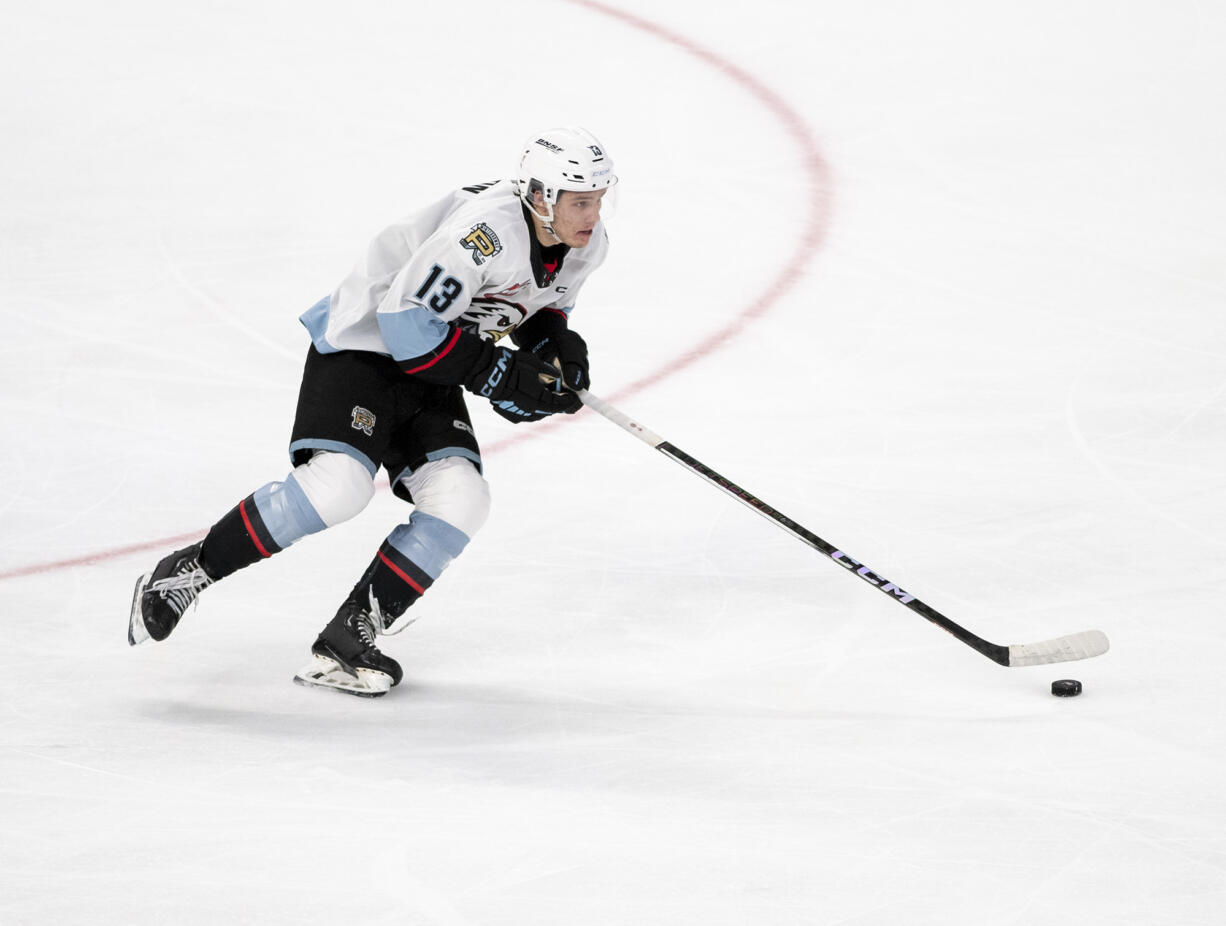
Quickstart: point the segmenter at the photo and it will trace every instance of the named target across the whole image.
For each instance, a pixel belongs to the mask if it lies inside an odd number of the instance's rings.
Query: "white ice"
[[[1226,921],[1224,604],[1226,593],[1226,6],[1195,2],[1044,0],[1032,3],[621,2],[622,15],[578,1],[46,3],[7,8],[0,31],[0,424],[0,595],[4,650],[0,713],[0,924],[412,924],[420,926],[1214,924]],[[384,647],[406,667],[406,684],[375,702],[290,685],[317,632],[405,507],[383,489],[363,516],[211,588],[168,642],[129,649],[124,634],[134,578],[263,483],[281,478],[306,336],[295,317],[338,282],[379,227],[456,185],[509,174],[519,142],[535,128],[573,121],[601,134],[622,177],[611,259],[585,292],[574,322],[593,348],[594,390],[688,452],[992,642],[1023,643],[1097,627],[1114,648],[1087,663],[1010,670],[993,664],[594,414],[518,430],[474,406],[496,500],[491,522]],[[1051,680],[1081,678],[1080,699],[1051,698]]]

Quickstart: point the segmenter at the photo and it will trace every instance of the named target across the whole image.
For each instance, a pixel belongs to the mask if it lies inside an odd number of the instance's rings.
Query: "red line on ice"
[[[15,578],[93,564],[104,561],[153,550],[161,550],[166,552],[180,544],[197,541],[204,536],[206,530],[202,529],[188,534],[182,534],[115,548],[103,551],[55,561],[13,568],[0,573],[0,580]]]
[[[680,33],[659,24],[593,0],[565,0],[571,4],[618,21],[672,45],[708,65],[752,95],[768,111],[778,119],[800,151],[808,185],[807,210],[804,229],[786,263],[770,287],[765,290],[732,321],[700,341],[665,365],[619,389],[608,398],[616,402],[638,393],[702,360],[726,344],[749,321],[761,318],[794,287],[824,241],[829,221],[830,171],[804,119],[782,97],[744,69]],[[1,580],[93,564],[151,550],[168,548],[203,535],[204,531],[169,537],[52,562],[14,568],[0,573]],[[483,450],[485,454],[493,454],[537,437],[557,426],[558,422],[548,421],[534,426],[533,430],[498,441]]]

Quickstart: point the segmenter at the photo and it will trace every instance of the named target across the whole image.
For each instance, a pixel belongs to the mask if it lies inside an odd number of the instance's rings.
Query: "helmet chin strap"
[[[536,204],[525,199],[524,202],[535,217],[539,219],[544,230],[560,244],[561,240],[554,229],[553,224],[555,217],[553,207],[549,201],[543,197],[543,202],[548,213],[544,215],[537,211]]]

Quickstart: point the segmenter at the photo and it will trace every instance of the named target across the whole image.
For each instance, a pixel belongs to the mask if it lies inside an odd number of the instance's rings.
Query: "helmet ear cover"
[[[556,203],[556,197],[551,200],[542,182],[537,179],[533,178],[528,181],[527,192],[527,200],[530,207],[534,207],[537,193],[541,194],[547,204]]]

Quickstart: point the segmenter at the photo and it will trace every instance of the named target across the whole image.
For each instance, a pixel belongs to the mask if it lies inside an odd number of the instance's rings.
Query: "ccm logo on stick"
[[[829,556],[847,569],[855,571],[864,580],[886,592],[893,594],[904,604],[911,602],[915,598],[897,586],[872,572],[871,570],[840,551],[836,551]]]

